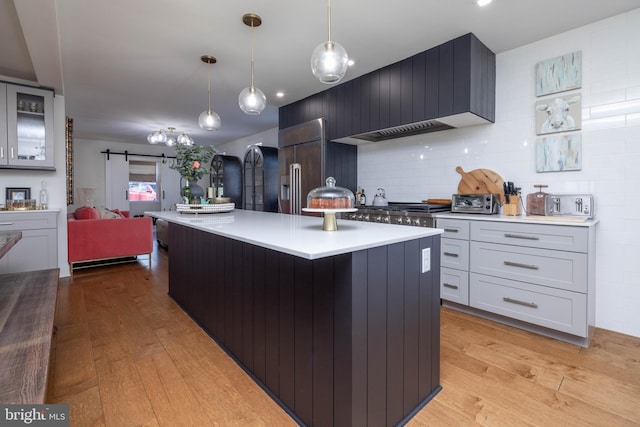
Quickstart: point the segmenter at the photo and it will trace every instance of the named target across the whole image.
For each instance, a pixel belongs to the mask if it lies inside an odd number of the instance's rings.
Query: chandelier
[[[160,144],[164,144],[167,146],[174,146],[177,144],[188,146],[194,145],[194,140],[188,135],[183,132],[179,133],[180,134],[176,133],[176,129],[173,127],[169,127],[166,129],[160,129],[160,130],[151,132],[147,137],[147,141],[151,144],[155,145]]]
[[[313,52],[311,58],[311,68],[315,77],[319,79],[322,83],[331,84],[339,82],[345,76],[348,66],[348,55],[343,46],[336,42],[331,40],[331,0],[328,0],[327,14],[328,16],[328,41],[317,46]]]

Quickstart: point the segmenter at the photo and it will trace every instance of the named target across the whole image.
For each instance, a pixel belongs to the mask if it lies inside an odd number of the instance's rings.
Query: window
[[[158,201],[157,186],[157,166],[156,162],[151,161],[129,160],[129,180],[128,199],[130,202],[143,201]]]

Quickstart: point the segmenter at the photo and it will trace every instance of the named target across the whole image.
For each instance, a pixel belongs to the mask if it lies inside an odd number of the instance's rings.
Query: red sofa
[[[81,268],[75,264],[91,261],[112,261],[117,258],[132,257],[145,254],[149,255],[149,266],[151,269],[151,254],[153,250],[153,232],[152,217],[142,217],[128,218],[128,212],[117,212],[123,217],[119,218],[101,218],[93,213],[88,215],[79,213],[80,209],[86,208],[80,208],[74,213],[68,213],[67,218],[68,250],[68,261],[71,273],[76,269]],[[91,218],[89,219],[76,219],[78,218]]]

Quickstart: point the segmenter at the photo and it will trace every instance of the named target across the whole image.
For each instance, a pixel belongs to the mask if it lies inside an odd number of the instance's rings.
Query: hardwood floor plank
[[[56,398],[52,403],[65,403],[70,405],[70,426],[97,427],[106,427],[107,425],[104,417],[102,403],[100,387],[96,386],[92,387],[71,395],[66,395],[61,398]]]
[[[159,424],[142,381],[139,376],[133,360],[126,358],[119,360],[112,361],[104,359],[96,361],[100,391],[105,421],[108,426],[134,425],[157,426]]]
[[[146,393],[149,398],[159,424],[163,426],[204,426],[209,425],[213,422],[202,409],[200,403],[193,393],[190,387],[177,369],[173,361],[166,352],[164,352],[140,359],[135,362],[138,373],[144,385]]]
[[[68,324],[58,329],[56,348],[56,360],[53,379],[54,398],[58,400],[66,396],[72,395],[97,386],[98,383],[88,325],[84,323]]]

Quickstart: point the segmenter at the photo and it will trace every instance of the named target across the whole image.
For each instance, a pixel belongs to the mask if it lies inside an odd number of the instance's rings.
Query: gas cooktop
[[[418,212],[427,213],[449,211],[451,210],[451,204],[432,204],[416,202],[389,202],[388,206],[358,206],[358,209],[367,209],[378,210],[393,211]]]

